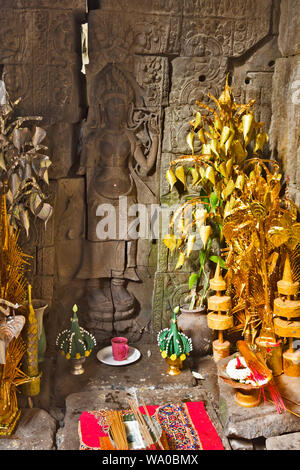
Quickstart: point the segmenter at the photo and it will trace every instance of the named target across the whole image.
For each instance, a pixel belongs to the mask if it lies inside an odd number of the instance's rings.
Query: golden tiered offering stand
[[[294,338],[300,338],[300,300],[297,299],[299,288],[299,282],[293,282],[291,268],[289,259],[287,256],[285,263],[283,277],[277,284],[279,297],[274,300],[274,315],[276,315],[274,322],[275,331],[276,335],[282,338],[288,338],[289,343],[289,347],[283,354],[283,370],[285,374],[292,377],[296,377],[300,376],[300,348],[297,350],[294,346]]]

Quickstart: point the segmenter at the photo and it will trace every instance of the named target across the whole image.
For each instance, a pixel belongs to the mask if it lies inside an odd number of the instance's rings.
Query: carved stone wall
[[[272,120],[270,136],[271,138],[271,146],[274,157],[278,159],[283,167],[285,180],[288,184],[290,196],[299,206],[300,202],[300,172],[299,168],[300,162],[300,17],[299,13],[300,9],[300,2],[297,0],[287,0],[281,3],[281,8],[278,43],[282,57],[278,58],[275,63],[275,70],[273,78],[272,99]]]
[[[42,114],[48,134],[49,154],[52,160],[49,194],[56,210],[45,231],[39,221],[32,225],[29,241],[23,240],[24,250],[33,255],[33,282],[35,296],[44,297],[52,307],[45,319],[48,342],[53,343],[57,331],[68,325],[72,304],[79,304],[79,314],[86,322],[88,309],[86,294],[88,279],[77,276],[84,263],[85,243],[88,237],[88,197],[93,165],[85,160],[90,135],[99,135],[103,129],[99,108],[109,94],[122,95],[125,89],[133,96],[127,108],[127,126],[132,137],[146,159],[152,159],[154,137],[152,120],[156,122],[159,140],[155,163],[148,173],[136,166],[137,201],[150,208],[151,204],[172,204],[179,201],[176,193],[169,194],[165,173],[171,159],[187,152],[186,135],[196,98],[207,102],[207,91],[218,96],[224,84],[227,72],[231,73],[233,90],[239,100],[244,101],[254,97],[257,101],[257,112],[268,128],[271,120],[272,79],[275,61],[278,80],[287,80],[283,74],[296,74],[293,64],[297,62],[297,55],[291,59],[281,59],[277,44],[278,37],[279,0],[131,0],[101,0],[99,7],[86,13],[86,0],[0,0],[0,59],[8,91],[13,98],[23,97],[19,107],[20,114]],[[187,291],[188,269],[174,275],[174,261],[160,241],[145,238],[137,241],[136,270],[140,281],[128,280],[127,289],[135,300],[135,314],[124,330],[136,340],[151,329],[155,331],[168,324],[172,307],[181,302]],[[85,78],[81,72],[80,24],[88,21],[89,62]],[[286,27],[281,23],[281,53],[291,56],[299,52],[295,45],[291,50]],[[108,79],[111,70],[117,70],[121,77],[120,90],[116,90],[116,81]],[[274,126],[273,139],[283,142]],[[92,157],[97,159],[98,149],[93,145]],[[289,60],[290,68],[278,65],[285,60]],[[289,12],[284,13],[282,21],[287,21]]]
[[[21,243],[24,251],[32,256],[32,269],[30,275],[33,286],[33,295],[37,298],[43,298],[49,306],[45,319],[46,334],[49,343],[53,344],[56,332],[70,315],[70,305],[64,305],[61,301],[58,276],[62,261],[57,262],[57,252],[66,240],[71,240],[65,248],[64,273],[69,273],[72,268],[72,250],[76,250],[76,240],[82,235],[65,224],[70,223],[63,211],[70,213],[66,207],[75,191],[77,198],[80,193],[80,187],[84,183],[82,178],[71,179],[72,167],[76,162],[80,123],[84,115],[84,81],[81,72],[81,50],[80,29],[86,15],[86,0],[67,0],[63,2],[56,0],[0,0],[0,63],[6,87],[12,100],[21,97],[17,110],[20,115],[39,115],[43,117],[42,125],[47,131],[47,143],[53,164],[49,171],[50,185],[44,189],[54,207],[54,215],[49,221],[45,230],[41,222],[33,220],[28,240],[22,233]],[[83,200],[76,202],[80,220],[84,211],[81,206]],[[56,323],[56,311],[60,317]]]

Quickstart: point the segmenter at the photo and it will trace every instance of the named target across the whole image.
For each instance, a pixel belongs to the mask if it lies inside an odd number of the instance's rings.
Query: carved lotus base
[[[84,363],[86,359],[85,357],[82,357],[78,359],[70,359],[70,360],[72,367],[70,372],[74,375],[82,375],[85,371],[83,367],[83,363]]]

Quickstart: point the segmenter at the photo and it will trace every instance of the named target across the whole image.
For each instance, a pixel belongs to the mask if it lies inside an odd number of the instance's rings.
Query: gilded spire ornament
[[[276,315],[274,320],[275,332],[278,337],[288,339],[288,347],[283,353],[283,370],[286,375],[294,377],[300,377],[300,350],[294,347],[294,339],[300,339],[300,300],[298,300],[299,282],[293,280],[292,271],[289,256],[287,255],[285,262],[282,280],[277,281],[278,292],[280,296],[274,300],[274,315]]]
[[[230,312],[232,306],[231,297],[226,295],[222,295],[222,291],[226,291],[226,283],[222,276],[221,271],[220,264],[218,261],[214,276],[210,281],[210,288],[216,291],[216,294],[208,298],[208,308],[211,312],[207,316],[207,322],[210,329],[218,331],[218,338],[213,343],[213,356],[215,361],[217,362],[221,359],[228,356],[230,352],[230,341],[224,341],[223,332],[227,330],[233,326],[233,318]]]

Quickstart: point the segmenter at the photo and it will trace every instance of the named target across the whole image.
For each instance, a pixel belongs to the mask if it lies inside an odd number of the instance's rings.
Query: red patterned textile
[[[169,404],[161,406],[146,406],[151,417],[153,414],[160,424],[166,436],[170,450],[224,450],[222,442],[208,416],[205,409],[203,402],[189,402],[177,404]],[[100,410],[98,411],[85,411],[80,415],[78,426],[81,450],[100,450],[104,448],[99,442],[104,442],[107,437],[108,427],[106,419],[106,410]],[[139,410],[144,413],[142,406]]]

